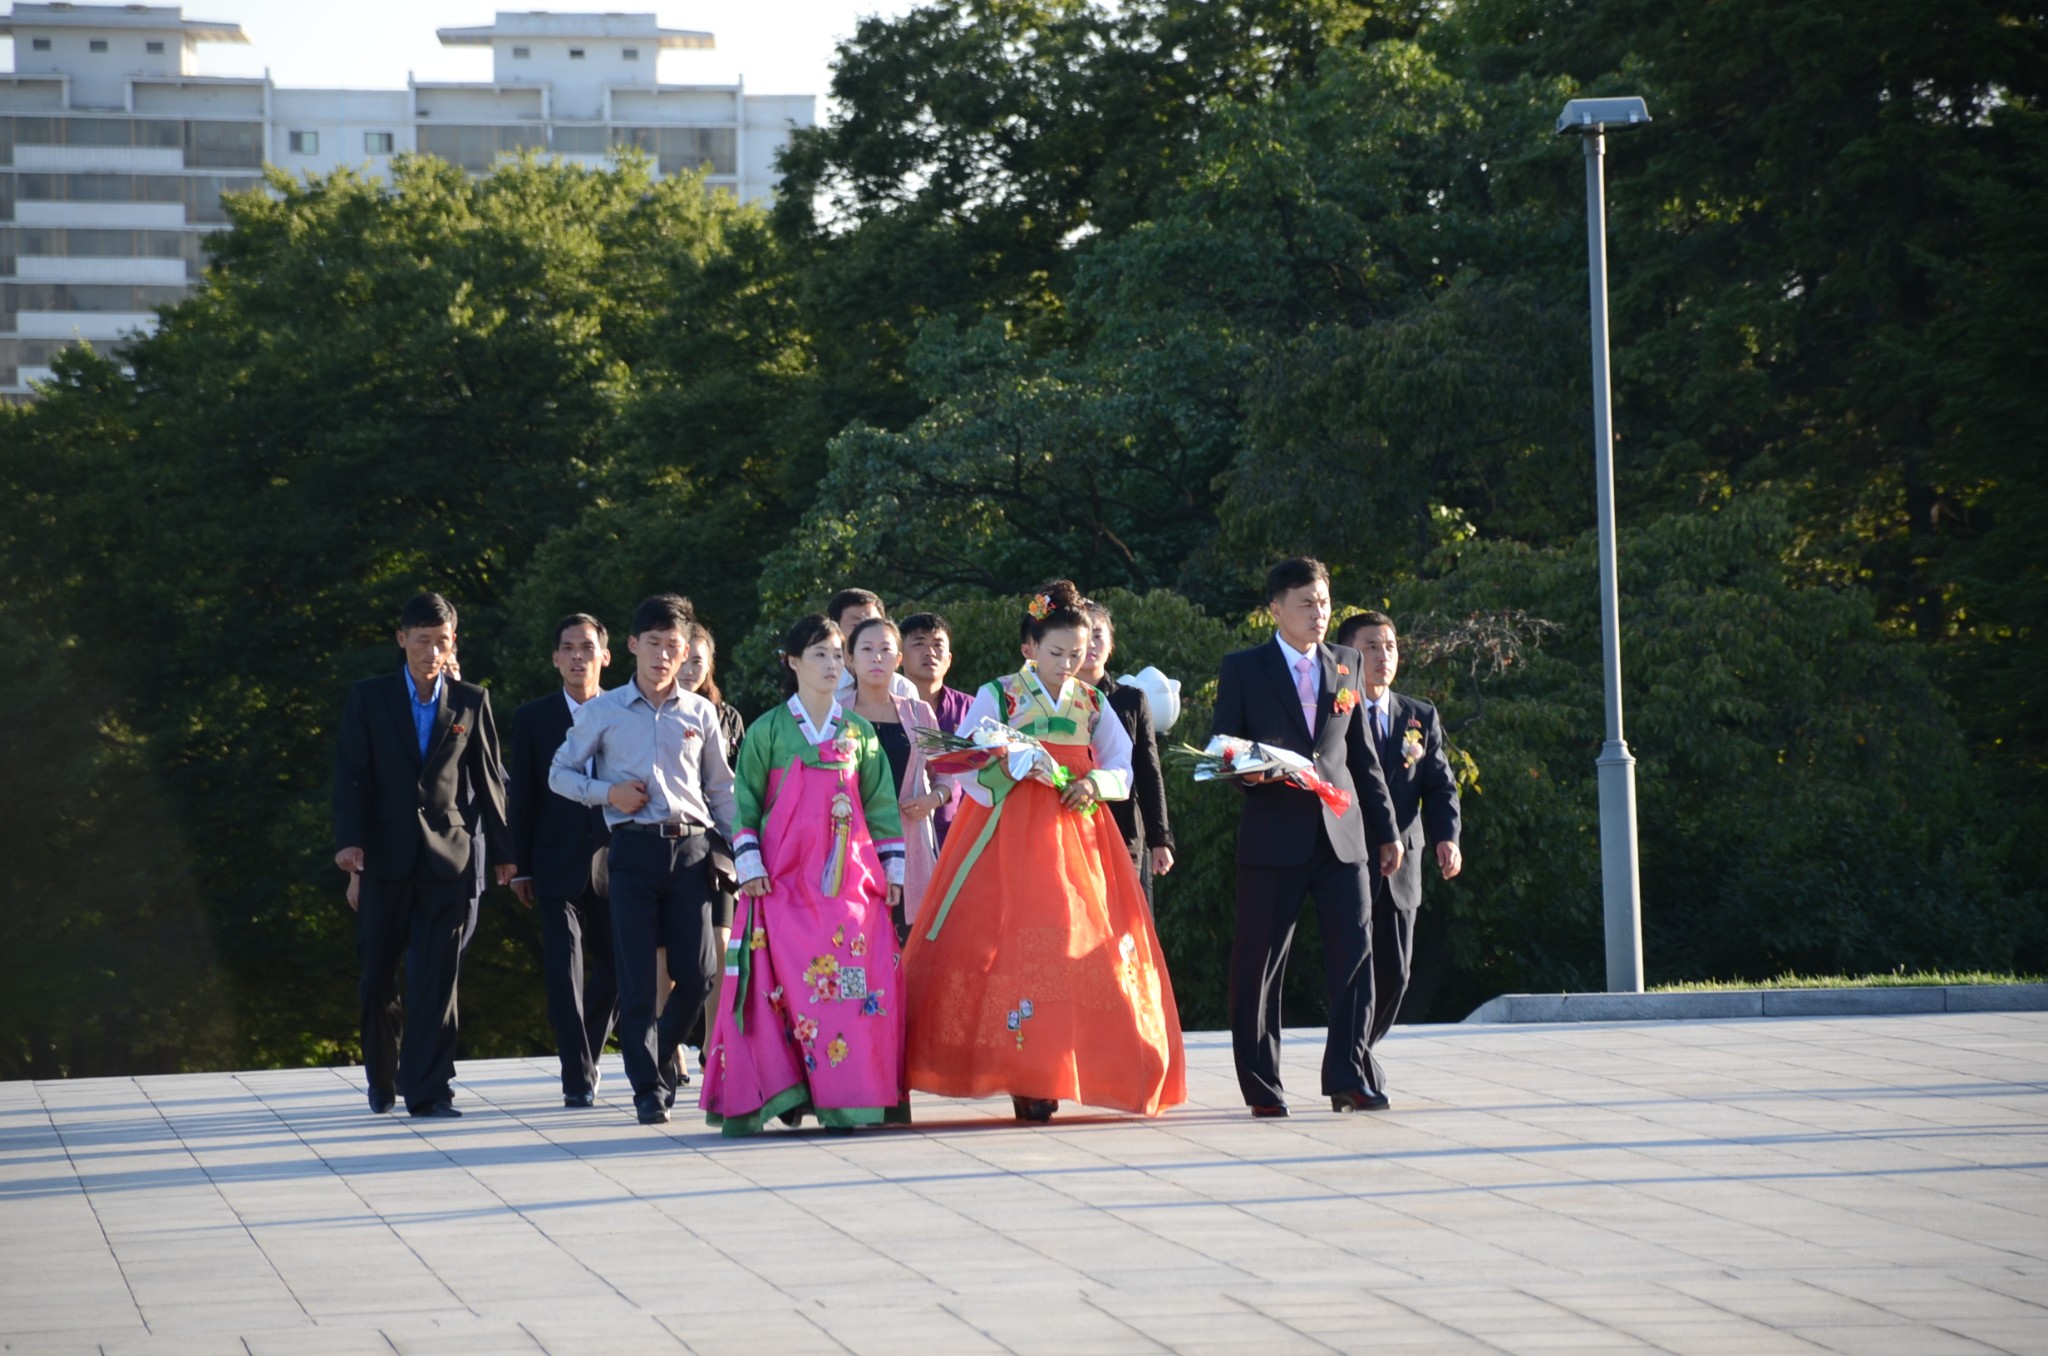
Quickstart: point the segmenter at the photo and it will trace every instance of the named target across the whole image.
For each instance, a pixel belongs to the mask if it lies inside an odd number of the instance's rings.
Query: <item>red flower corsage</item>
[[[1337,674],[1344,676],[1348,676],[1351,671],[1348,666],[1338,662],[1335,667]]]
[[[1333,708],[1336,714],[1342,715],[1350,712],[1358,703],[1359,698],[1355,688],[1340,688],[1333,697]]]
[[[450,728],[451,735],[460,735],[465,733],[466,727],[459,723],[455,723]]]

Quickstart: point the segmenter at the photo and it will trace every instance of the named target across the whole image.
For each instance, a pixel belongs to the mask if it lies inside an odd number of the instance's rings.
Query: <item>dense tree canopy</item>
[[[115,363],[79,351],[35,405],[0,412],[0,553],[10,902],[0,913],[0,1077],[347,1058],[353,1050],[352,952],[325,820],[333,722],[348,681],[388,663],[396,604],[426,586],[458,602],[466,674],[490,681],[499,711],[546,688],[549,622],[575,608],[620,624],[638,595],[679,588],[721,636],[723,678],[751,711],[767,692],[764,637],[848,582],[952,614],[969,683],[1011,661],[1015,596],[1062,573],[1118,608],[1122,665],[1158,664],[1188,681],[1181,737],[1200,737],[1219,655],[1260,635],[1255,582],[1274,557],[1310,551],[1331,563],[1342,602],[1393,608],[1412,641],[1403,684],[1442,705],[1467,797],[1468,873],[1430,886],[1416,1011],[1451,1017],[1495,991],[1601,983],[1593,758],[1601,735],[1591,532],[1582,164],[1550,128],[1567,97],[1639,92],[1657,121],[1611,142],[1609,171],[1624,633],[1651,978],[1755,976],[1787,968],[2048,964],[2044,567],[2039,392],[2046,388],[2048,6],[2032,0],[1658,4],[1643,0],[1137,0],[959,0],[864,24],[839,55],[834,122],[796,135],[772,213],[627,163],[602,171],[515,160],[480,180],[418,158],[378,184],[343,173],[236,198],[203,285]],[[1183,783],[1172,788],[1183,858],[1159,900],[1186,1021],[1220,1024],[1234,805]],[[546,1048],[530,921],[498,896],[465,971],[465,1039],[475,1053]]]

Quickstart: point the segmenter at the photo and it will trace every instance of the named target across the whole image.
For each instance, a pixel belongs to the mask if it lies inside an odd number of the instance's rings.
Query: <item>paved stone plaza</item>
[[[1394,1111],[1338,1118],[1314,1097],[1315,1033],[1290,1037],[1291,1121],[1253,1122],[1238,1108],[1226,1037],[1190,1037],[1192,1104],[1154,1121],[1065,1113],[1049,1127],[1018,1127],[997,1103],[916,1102],[917,1127],[833,1138],[813,1130],[728,1142],[689,1117],[662,1129],[635,1126],[615,1057],[597,1111],[565,1111],[546,1060],[465,1063],[456,1123],[370,1116],[356,1069],[0,1085],[0,1350],[161,1353],[510,1352],[653,1354],[1245,1352],[2048,1352],[2048,1014],[1988,1013],[1863,1018],[1402,1029],[1389,1042]]]

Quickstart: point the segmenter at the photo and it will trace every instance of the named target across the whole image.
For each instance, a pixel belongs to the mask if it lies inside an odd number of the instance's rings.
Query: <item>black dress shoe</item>
[[[1050,1122],[1059,1105],[1057,1099],[1033,1099],[1012,1096],[1013,1111],[1016,1118],[1021,1121],[1036,1123]]]
[[[1255,1118],[1288,1118],[1290,1114],[1288,1107],[1284,1104],[1264,1105],[1250,1105],[1250,1111]]]
[[[1349,1113],[1359,1111],[1377,1111],[1389,1109],[1389,1100],[1384,1093],[1365,1090],[1349,1090],[1332,1096],[1332,1110],[1339,1113]]]
[[[595,1092],[585,1092],[584,1093],[566,1094],[563,1099],[565,1108],[590,1108],[595,1106]]]
[[[396,1104],[396,1099],[393,1093],[371,1088],[368,1092],[368,1104],[373,1114],[384,1114],[392,1111]]]
[[[409,1114],[414,1118],[443,1118],[451,1119],[463,1117],[463,1112],[453,1106],[451,1100],[444,1099],[415,1107],[409,1107]]]
[[[645,1125],[666,1124],[670,1119],[670,1113],[660,1094],[648,1094],[635,1099],[636,1112],[639,1123]]]

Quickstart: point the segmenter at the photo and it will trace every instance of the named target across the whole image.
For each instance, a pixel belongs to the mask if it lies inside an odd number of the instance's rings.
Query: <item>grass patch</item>
[[[1769,989],[1830,989],[2038,984],[2044,982],[2042,975],[1975,971],[1903,971],[1857,976],[1827,975],[1804,975],[1788,972],[1768,980],[1690,981],[1651,986],[1649,992],[1691,992]]]

